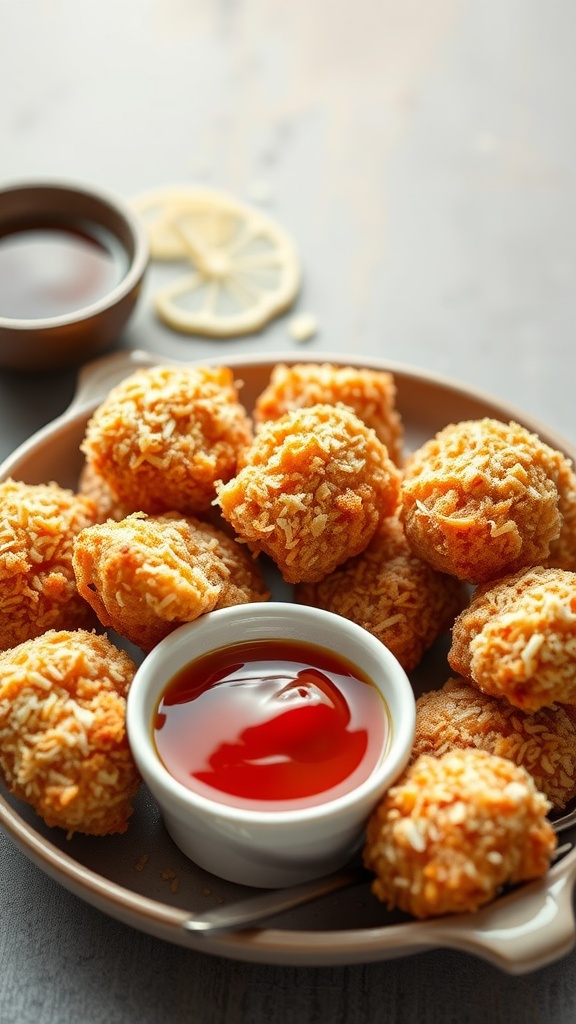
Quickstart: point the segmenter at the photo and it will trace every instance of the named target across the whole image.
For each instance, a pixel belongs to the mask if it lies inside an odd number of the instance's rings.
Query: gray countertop
[[[261,206],[290,232],[300,251],[305,280],[294,309],[253,337],[217,342],[175,335],[155,319],[151,305],[154,270],[119,348],[142,348],[177,359],[302,350],[289,333],[291,312],[310,312],[320,325],[306,352],[377,356],[445,374],[524,409],[574,443],[576,436],[574,412],[576,281],[576,8],[565,0],[355,0],[51,0],[0,0],[0,184],[23,178],[66,177],[104,186],[127,198],[164,184],[185,183],[212,185]],[[436,951],[365,966],[302,968],[249,964],[203,955],[162,942],[109,918],[49,879],[0,833],[0,1024],[117,1024],[186,1021],[258,1024],[402,1020],[403,1024],[500,1021],[572,1023],[576,1014],[576,952],[531,974],[516,978],[461,952]],[[75,390],[76,371],[37,374],[0,372],[0,458],[66,408]]]

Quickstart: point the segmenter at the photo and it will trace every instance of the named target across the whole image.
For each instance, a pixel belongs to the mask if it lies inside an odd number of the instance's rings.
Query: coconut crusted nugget
[[[571,461],[561,453],[557,452],[555,480],[559,495],[559,509],[562,519],[560,533],[557,539],[552,541],[550,547],[550,553],[544,564],[576,572],[576,474],[573,469]]]
[[[53,628],[70,628],[92,626],[95,620],[91,608],[78,593],[72,565],[72,553],[74,538],[81,530],[95,522],[98,517],[94,502],[54,483],[34,485],[8,479],[0,484],[0,649],[4,650]]]
[[[482,583],[523,566],[541,563],[548,556],[551,543],[559,537],[561,522],[557,484],[558,454],[518,424],[486,418],[449,425],[407,459],[402,486],[400,512],[411,548],[436,568],[472,583]]]
[[[538,566],[506,576],[477,589],[469,605],[455,620],[448,660],[453,670],[470,679],[481,691],[504,697],[513,705],[529,712],[557,703],[576,704],[576,574],[561,569]]]
[[[348,618],[367,629],[391,650],[407,672],[416,667],[425,652],[443,632],[451,626],[454,618],[466,603],[467,595],[463,584],[454,578],[438,572],[411,552],[399,520],[395,517],[388,517],[380,524],[375,535],[365,550],[317,583],[300,585],[297,589],[297,601],[323,608]]]
[[[290,366],[278,363],[273,370],[268,385],[256,400],[253,412],[254,423],[258,426],[267,421],[278,419],[287,412],[297,408],[309,407],[316,404],[343,404],[351,408],[366,425],[373,428],[388,451],[389,456],[396,465],[400,465],[402,460],[403,428],[401,418],[396,408],[396,389],[393,375],[389,372],[328,364],[303,363]]]
[[[530,773],[537,787],[557,809],[563,809],[576,794],[576,720],[566,707],[558,705],[531,713],[524,712],[502,699],[482,693],[464,678],[449,678],[441,689],[422,694],[416,701],[417,714],[413,758],[423,754],[439,755],[456,748],[475,747],[509,759],[522,766]]]
[[[120,502],[109,485],[91,463],[85,463],[79,478],[78,485],[79,493],[91,499],[95,504],[97,511],[97,522],[104,522],[108,519],[119,520],[136,511],[141,511]]]
[[[232,605],[266,600],[269,596],[257,566],[246,550],[220,530],[191,517],[185,518],[176,513],[153,517],[137,512],[119,522],[112,521],[86,529],[77,538],[74,551],[74,565],[79,591],[92,605],[102,623],[147,651],[178,626],[212,610]]]
[[[278,420],[264,425],[245,454],[239,474],[226,484],[219,485],[217,501],[224,517],[254,553],[265,552],[275,561],[287,582],[315,582],[330,573],[335,567],[364,549],[374,534],[380,518],[394,512],[398,501],[399,473],[372,429],[367,427],[347,407],[322,404],[288,413]]]
[[[197,514],[208,510],[214,497],[216,480],[226,480],[235,474],[239,454],[252,438],[251,422],[239,401],[231,370],[225,367],[158,366],[139,370],[116,386],[96,410],[88,423],[82,449],[96,473],[103,477],[120,503],[134,511],[157,513],[176,510],[186,514]]]
[[[372,885],[373,893],[391,909],[397,907],[419,918],[477,910],[496,896],[501,886],[536,878],[546,873],[556,844],[556,837],[546,815],[550,805],[527,772],[510,761],[482,750],[468,749],[450,751],[440,757],[421,755],[406,771],[397,784],[390,789],[369,820],[364,851],[365,866],[377,875]]]
[[[30,804],[49,826],[59,826],[67,831],[101,835],[126,831],[132,800],[140,781],[128,744],[125,727],[126,696],[136,668],[126,653],[115,648],[106,637],[82,630],[70,631],[51,630],[0,654],[0,768],[8,788],[18,798]]]

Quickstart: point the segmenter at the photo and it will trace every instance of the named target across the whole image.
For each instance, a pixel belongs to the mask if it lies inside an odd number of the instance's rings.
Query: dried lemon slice
[[[256,209],[240,203],[224,193],[209,189],[180,187],[157,190],[138,197],[133,203],[147,222],[152,258],[165,261],[186,260],[192,265],[192,270],[156,292],[154,299],[156,312],[170,326],[182,332],[226,337],[258,331],[271,319],[289,307],[296,297],[300,283],[300,266],[295,248],[290,238],[276,223]]]

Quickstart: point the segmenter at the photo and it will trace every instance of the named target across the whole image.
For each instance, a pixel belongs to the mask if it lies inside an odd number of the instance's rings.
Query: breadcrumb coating
[[[549,556],[546,561],[547,565],[572,571],[576,571],[576,474],[573,469],[571,461],[560,453],[555,453],[557,457],[555,481],[559,495],[559,511],[562,517],[562,521],[559,537],[551,542]]]
[[[368,426],[373,428],[381,442],[385,445],[392,461],[399,466],[402,462],[403,428],[401,417],[396,408],[396,388],[394,378],[390,372],[329,364],[302,363],[289,366],[278,363],[272,371],[269,384],[256,400],[252,416],[257,427],[270,420],[276,420],[291,410],[321,404],[345,404]]]
[[[334,612],[364,627],[391,650],[406,671],[410,671],[418,665],[424,653],[452,624],[454,618],[467,602],[467,595],[464,585],[454,578],[438,572],[411,552],[399,520],[395,517],[388,517],[380,524],[375,535],[365,550],[317,583],[300,585],[296,592],[297,601]]]
[[[79,591],[93,607],[101,623],[147,651],[178,626],[212,610],[233,605],[266,600],[269,595],[257,566],[246,550],[220,530],[191,517],[185,518],[176,513],[153,517],[136,512],[120,522],[111,521],[85,529],[76,539],[73,563]]]
[[[118,501],[134,511],[142,511],[153,514],[176,510],[184,514],[199,514],[209,509],[215,493],[215,481],[229,479],[236,471],[239,453],[252,439],[251,421],[240,403],[231,370],[225,367],[157,366],[139,370],[116,386],[96,410],[88,423],[82,449],[88,461],[114,492]]]
[[[524,712],[500,698],[482,693],[464,678],[449,678],[440,690],[433,690],[421,695],[416,702],[417,715],[413,759],[422,754],[440,756],[449,750],[475,747],[509,759],[525,768],[532,777],[538,790],[543,793],[556,809],[561,810],[576,794],[576,721],[570,710],[560,704],[531,713]]]
[[[561,525],[557,485],[558,455],[535,435],[513,422],[507,424],[487,418],[450,424],[408,458],[402,485],[400,514],[412,549],[436,568],[474,584],[483,583],[524,566],[541,563],[548,556],[551,543],[559,536]]]
[[[477,749],[468,748],[449,752],[439,757],[422,755],[408,768],[399,782],[390,789],[369,820],[364,851],[364,864],[377,875],[372,885],[373,893],[391,909],[397,907],[419,918],[475,911],[495,897],[502,886],[539,877],[547,871],[557,839],[546,815],[550,805],[526,771],[509,760]]]
[[[119,520],[136,511],[140,511],[120,502],[109,485],[91,463],[85,463],[80,475],[78,483],[79,493],[91,499],[95,504],[97,511],[97,522],[104,522],[108,519]]]
[[[0,768],[8,788],[18,798],[30,804],[49,826],[58,826],[69,833],[80,832],[93,835],[103,835],[126,831],[132,810],[132,799],[141,781],[128,745],[125,727],[126,696],[136,668],[126,653],[115,648],[106,637],[82,630],[66,631],[51,630],[0,654]]]
[[[252,446],[245,453],[240,471],[230,482],[218,486],[217,502],[224,518],[255,554],[262,551],[274,560],[287,583],[314,582],[324,577],[348,558],[360,553],[370,541],[381,517],[393,514],[398,503],[399,473],[375,433],[346,407],[321,404],[288,413],[278,420],[265,424],[258,433]]]
[[[455,620],[448,660],[453,670],[472,681],[484,692],[504,697],[513,705],[529,712],[557,703],[576,704],[576,574],[560,569],[538,566],[509,575],[477,589],[468,607]]]
[[[0,649],[5,650],[52,628],[71,628],[92,626],[95,620],[91,608],[78,593],[72,565],[73,540],[81,530],[95,522],[98,517],[94,502],[54,483],[33,485],[8,479],[0,484]]]

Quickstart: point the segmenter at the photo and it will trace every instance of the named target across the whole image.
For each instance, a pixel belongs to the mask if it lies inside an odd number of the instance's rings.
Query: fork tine
[[[576,823],[576,806],[570,811],[559,818],[551,822],[552,826],[557,834],[569,828]]]
[[[557,847],[552,855],[551,862],[554,863],[560,859],[569,852],[573,849],[573,845],[570,841],[562,845]]]

